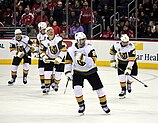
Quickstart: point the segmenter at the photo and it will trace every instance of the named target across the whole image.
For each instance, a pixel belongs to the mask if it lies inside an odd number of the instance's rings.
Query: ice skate
[[[54,89],[57,93],[59,87],[57,83],[54,83]]]
[[[8,82],[8,86],[10,86],[14,84],[15,83],[15,79],[13,78],[9,81]]]
[[[130,94],[132,90],[131,87],[131,83],[127,83],[127,90]]]
[[[102,105],[103,112],[104,111],[107,113],[111,112],[110,111],[110,110],[107,105]]]
[[[120,99],[126,98],[125,97],[126,93],[125,89],[124,91],[123,89],[119,95]]]
[[[49,87],[45,87],[43,91],[44,96],[45,95],[49,95],[48,94],[50,90],[50,88]]]
[[[41,83],[41,89],[44,89],[45,88],[45,84],[43,83]]]
[[[27,84],[27,77],[23,77],[23,83],[26,84]]]
[[[83,103],[84,104],[80,104],[79,107],[78,113],[84,114],[85,108],[85,104]]]
[[[54,90],[55,84],[55,82],[52,82],[51,85],[51,86]]]

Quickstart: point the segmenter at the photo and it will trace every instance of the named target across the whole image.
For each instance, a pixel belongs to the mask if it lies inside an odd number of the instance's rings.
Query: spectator
[[[130,38],[134,38],[134,32],[133,31],[129,29],[127,25],[125,25],[124,24],[123,29],[121,32],[121,36],[123,34],[127,34]]]
[[[36,29],[31,29],[31,32],[27,35],[30,37],[36,37],[37,35]]]
[[[101,38],[110,39],[113,37],[113,33],[110,28],[110,26],[107,26],[107,27],[106,31],[102,32],[102,34],[100,36]]]
[[[102,18],[102,19],[106,20],[104,21],[105,23],[104,22],[105,26],[106,28],[109,24],[110,25],[109,21],[108,21],[110,17],[113,13],[113,10],[111,13],[111,10],[110,10],[108,5],[106,3],[103,7],[103,9],[99,9],[98,12],[98,13]]]
[[[153,38],[158,38],[158,25],[156,25],[155,30],[155,32],[153,34]]]
[[[12,24],[12,11],[10,7],[8,6],[6,10],[3,12],[3,16],[2,16],[4,20],[3,24],[4,22],[4,26],[11,26]]]
[[[152,10],[152,2],[151,4],[150,0],[144,0],[143,8],[145,15],[149,16]]]
[[[79,21],[83,27],[84,29],[84,31],[88,38],[90,38],[90,33],[91,35],[90,29],[91,31],[91,25],[94,21],[94,16],[92,10],[88,5],[88,2],[84,2],[83,4],[83,8],[81,9],[80,18],[79,16]]]
[[[51,11],[50,10],[47,6],[47,4],[43,4],[43,10],[45,14],[47,17],[51,15]]]
[[[25,12],[22,16],[21,18],[21,22],[22,26],[29,26],[33,25],[34,19],[34,17],[32,13],[30,13],[30,9],[29,8],[25,8]]]
[[[72,26],[74,22],[78,20],[79,19],[75,16],[77,16],[74,11],[72,11],[70,12],[69,21],[69,25],[71,25]]]
[[[18,12],[16,12],[16,16],[15,19],[13,16],[12,21],[12,25],[21,26],[21,17],[20,17]],[[16,17],[16,21],[15,20]]]
[[[57,35],[57,34],[60,35],[60,29],[58,25],[57,26],[57,21],[53,21],[53,23],[52,27],[54,30],[54,34]]]
[[[157,4],[153,4],[152,12],[150,13],[151,15],[150,16],[150,20],[154,21],[158,20],[158,13],[157,15],[158,9]]]
[[[100,15],[97,14],[99,13],[95,10],[94,12],[93,10],[94,18],[94,25],[98,25],[99,24],[103,25],[103,21]]]
[[[40,21],[41,22],[45,22],[49,19],[48,18],[45,14],[44,11],[41,11],[37,16],[35,19],[35,27],[36,25],[36,28]]]
[[[143,38],[152,38],[153,37],[153,33],[152,33],[150,25],[149,27],[148,25],[143,35]]]
[[[63,6],[61,1],[59,1],[57,6],[54,8],[54,12],[53,17],[56,22],[57,20],[58,26],[61,26],[63,19],[64,19],[63,14]]]
[[[18,15],[21,19],[21,17],[24,13],[23,7],[21,6],[22,5],[18,6],[17,12],[18,10]]]
[[[43,3],[41,6],[41,0],[36,0],[36,1],[33,6],[31,11],[34,16],[37,16],[35,15],[43,9]]]
[[[149,16],[145,15],[143,11],[140,13],[139,19],[139,23],[141,23],[145,24],[149,23]]]
[[[49,20],[48,20],[51,26],[52,25],[53,25],[54,18],[51,16],[50,16]]]
[[[32,13],[30,13],[30,9],[29,8],[25,8],[25,12],[22,16],[21,18],[21,22],[22,26],[27,27],[27,32],[29,33],[31,28],[33,28],[34,21],[34,17]]]
[[[50,25],[49,21],[46,21],[47,27],[51,27],[53,25]]]
[[[74,27],[73,25],[70,29],[70,36],[69,34],[70,38],[74,38],[75,33],[80,32],[84,32],[84,28],[82,27],[78,21],[74,22]]]
[[[60,25],[60,30],[61,32],[65,31],[66,32],[68,26],[68,32],[69,34],[70,27],[71,26],[67,25],[66,21],[63,21],[61,27]]]
[[[60,36],[64,39],[68,38],[68,36],[64,30],[60,33]]]
[[[149,25],[151,28],[151,32],[154,33],[155,31],[155,26],[156,28],[155,23],[154,21],[149,21]]]
[[[75,5],[74,6],[72,11],[74,11],[77,19],[78,18],[79,18],[80,13],[81,9],[81,2],[78,0],[76,0],[74,4],[71,5]]]

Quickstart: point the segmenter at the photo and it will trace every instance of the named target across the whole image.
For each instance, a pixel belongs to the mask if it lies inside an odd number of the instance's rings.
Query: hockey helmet
[[[129,36],[127,34],[123,34],[121,37],[121,45],[123,46],[127,46],[129,42]]]
[[[39,30],[42,30],[47,28],[47,26],[46,22],[40,22],[38,25]]]
[[[121,37],[121,41],[124,42],[129,42],[129,36],[127,34],[123,34]]]
[[[54,29],[51,27],[47,27],[45,31],[45,33],[49,36],[54,36]]]
[[[85,44],[86,39],[88,38],[86,36],[83,32],[79,32],[75,34],[75,39],[80,46],[81,47],[83,47]]]
[[[22,31],[20,29],[16,29],[14,33],[16,34],[14,35],[21,34],[22,34]]]

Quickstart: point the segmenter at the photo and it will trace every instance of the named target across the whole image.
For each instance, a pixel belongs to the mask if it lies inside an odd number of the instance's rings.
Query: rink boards
[[[139,68],[145,68],[154,69],[158,69],[158,42],[154,41],[131,41],[135,44],[136,48],[138,64]],[[109,52],[110,48],[117,40],[87,40],[87,42],[90,42],[95,48],[98,56],[97,61],[97,65],[100,66],[108,66],[110,65],[109,60]],[[12,60],[12,57],[9,51],[9,41],[12,39],[0,39],[0,64],[11,64]],[[67,44],[68,48],[70,45],[76,41],[72,40],[67,39],[63,41]],[[37,59],[32,59],[32,64],[37,64]]]

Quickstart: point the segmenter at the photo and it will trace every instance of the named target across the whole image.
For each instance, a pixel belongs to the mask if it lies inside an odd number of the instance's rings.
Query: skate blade
[[[126,97],[127,96],[123,96],[119,97],[119,99],[125,99]]]
[[[15,84],[8,84],[8,86],[13,86]]]
[[[43,93],[43,96],[48,95],[50,94],[48,93]]]
[[[82,114],[81,112],[79,116],[84,116],[85,115],[84,112]]]

